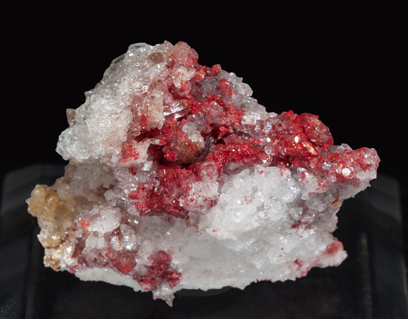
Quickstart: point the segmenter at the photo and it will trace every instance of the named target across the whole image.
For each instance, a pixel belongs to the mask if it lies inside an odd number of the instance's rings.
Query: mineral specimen
[[[53,186],[37,185],[28,201],[30,214],[37,217],[41,231],[38,237],[45,250],[44,264],[55,270],[67,270],[83,280],[102,280],[113,284],[130,286],[137,291],[152,291],[154,298],[162,298],[171,304],[175,292],[181,289],[211,289],[229,286],[243,288],[252,282],[261,280],[282,281],[305,276],[311,268],[338,265],[347,257],[341,242],[332,235],[337,223],[336,215],[343,201],[365,189],[376,175],[379,159],[374,149],[362,148],[353,151],[347,144],[335,146],[329,129],[314,115],[306,113],[298,115],[291,111],[280,114],[269,113],[253,98],[251,88],[233,73],[224,72],[218,64],[210,67],[198,65],[198,54],[183,41],[173,45],[166,42],[153,46],[142,43],[131,45],[126,53],[114,60],[97,86],[86,94],[86,102],[76,110],[67,110],[69,126],[59,137],[57,152],[69,162],[64,175]]]

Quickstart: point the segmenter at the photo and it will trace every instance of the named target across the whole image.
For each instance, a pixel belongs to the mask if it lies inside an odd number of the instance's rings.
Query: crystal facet
[[[119,285],[127,285],[138,291],[152,291],[154,298],[164,299],[170,304],[176,291],[183,289],[212,289],[227,286],[243,288],[252,282],[261,280],[282,281],[305,276],[312,267],[337,266],[347,257],[341,242],[332,235],[337,223],[337,213],[344,200],[365,189],[376,175],[379,159],[375,149],[363,148],[353,150],[346,144],[335,146],[329,130],[316,115],[305,113],[298,115],[291,111],[280,114],[270,113],[252,97],[252,89],[233,73],[225,72],[218,64],[210,67],[198,65],[198,54],[183,41],[173,45],[166,42],[153,46],[142,43],[131,45],[126,53],[114,60],[97,86],[86,94],[86,102],[75,110],[67,110],[69,126],[59,137],[57,152],[69,162],[64,174],[53,186],[37,185],[28,201],[29,212],[38,219],[41,231],[38,237],[45,250],[44,264],[56,270],[67,270],[84,280],[100,280]]]

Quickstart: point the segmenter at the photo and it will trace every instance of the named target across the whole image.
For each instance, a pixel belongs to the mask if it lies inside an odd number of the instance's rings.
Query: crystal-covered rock
[[[347,257],[341,242],[332,235],[337,223],[336,215],[343,201],[365,189],[376,175],[379,159],[374,149],[362,148],[353,151],[346,143],[335,147],[329,130],[316,115],[306,113],[298,115],[291,111],[280,114],[270,113],[252,97],[252,89],[233,73],[224,72],[218,64],[210,67],[198,65],[198,54],[183,41],[173,45],[167,42],[153,46],[142,43],[131,45],[127,52],[113,61],[98,85],[86,94],[86,102],[77,109],[67,111],[69,126],[60,136],[56,151],[69,162],[64,175],[53,186],[37,185],[28,201],[29,212],[38,218],[41,231],[38,237],[45,249],[44,264],[56,270],[67,270],[84,280],[103,280],[114,284],[130,286],[138,291],[152,291],[155,298],[163,298],[170,304],[174,293],[181,289],[211,289],[229,286],[243,288],[252,282],[262,280],[281,281],[305,276],[312,267],[337,266]]]

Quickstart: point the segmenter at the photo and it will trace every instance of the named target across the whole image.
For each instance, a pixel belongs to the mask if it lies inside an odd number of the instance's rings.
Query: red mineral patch
[[[171,267],[171,262],[172,258],[171,255],[163,251],[159,251],[149,256],[149,258],[151,265],[146,266],[147,273],[142,275],[138,274],[134,274],[133,278],[138,281],[141,286],[144,290],[152,290],[156,289],[164,283],[168,283],[171,289],[173,288],[180,282],[182,274],[176,270]]]

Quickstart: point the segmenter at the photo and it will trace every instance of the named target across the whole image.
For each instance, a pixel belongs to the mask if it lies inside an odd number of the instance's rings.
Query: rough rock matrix
[[[282,281],[305,276],[311,267],[337,266],[347,257],[342,245],[332,234],[338,224],[336,215],[343,201],[365,189],[376,175],[379,159],[374,149],[364,148],[353,150],[346,144],[335,146],[329,129],[314,115],[306,113],[298,115],[291,111],[280,114],[270,113],[252,97],[252,89],[233,73],[224,72],[218,64],[210,67],[198,65],[198,54],[183,41],[173,45],[166,42],[153,46],[142,43],[131,45],[126,53],[114,60],[97,86],[86,94],[86,102],[75,110],[67,110],[69,126],[59,137],[57,152],[69,162],[64,174],[53,186],[37,185],[28,201],[29,212],[38,219],[41,231],[38,237],[45,250],[44,264],[56,270],[67,270],[84,280],[101,280],[114,284],[131,286],[136,291],[152,291],[154,298],[163,298],[171,305],[174,292],[183,289],[208,289],[229,286],[243,288],[252,282],[261,280]]]

